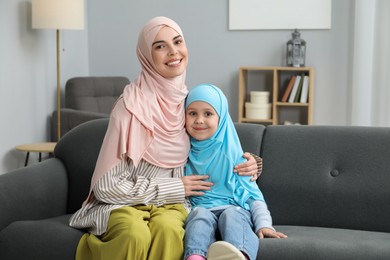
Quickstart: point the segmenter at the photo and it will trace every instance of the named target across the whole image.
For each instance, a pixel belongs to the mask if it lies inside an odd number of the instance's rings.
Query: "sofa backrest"
[[[117,99],[122,93],[125,86],[130,83],[128,77],[116,76],[108,76],[106,77],[77,77],[69,79],[66,83],[65,90],[65,107],[80,110],[109,114],[111,112],[113,105]]]
[[[70,130],[59,142],[56,146],[54,153],[56,157],[62,160],[67,170],[69,183],[68,196],[68,205],[67,209],[68,213],[73,213],[81,207],[82,202],[86,199],[90,186],[90,182],[101,146],[108,126],[109,118],[103,118],[86,122]],[[265,127],[261,125],[251,124],[244,124],[236,123],[235,125],[244,151],[259,154],[261,145],[262,138]]]
[[[263,137],[264,136],[265,126],[259,124],[241,123],[234,123],[236,130],[240,140],[240,142],[244,152],[249,152],[254,154],[259,155]]]
[[[263,172],[258,182],[267,202],[275,224],[282,225],[299,225],[355,229],[390,232],[390,224],[388,220],[390,213],[390,128],[372,127],[332,126],[268,126],[265,132],[261,154],[263,158]]]
[[[105,135],[109,119],[107,118],[88,121],[77,126],[71,130],[62,138],[60,140],[56,146],[54,152],[54,156],[62,160],[66,168],[68,175],[68,199],[67,212],[72,213],[79,209],[82,203],[87,197],[90,185],[90,181],[93,173],[99,152]]]

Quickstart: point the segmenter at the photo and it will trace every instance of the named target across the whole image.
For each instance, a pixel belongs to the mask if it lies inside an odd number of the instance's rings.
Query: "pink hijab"
[[[91,183],[91,190],[99,179],[112,168],[119,164],[124,156],[131,158],[136,168],[142,158],[152,164],[165,168],[172,168],[181,166],[185,164],[189,153],[189,138],[184,127],[185,120],[184,103],[188,91],[185,82],[185,72],[180,76],[168,79],[163,77],[158,73],[152,59],[151,48],[157,34],[162,27],[169,26],[184,38],[180,27],[171,19],[164,17],[155,17],[145,24],[139,35],[137,47],[137,55],[141,65],[141,71],[137,79],[125,87],[122,97],[117,102],[111,114],[110,122],[100,152]]]

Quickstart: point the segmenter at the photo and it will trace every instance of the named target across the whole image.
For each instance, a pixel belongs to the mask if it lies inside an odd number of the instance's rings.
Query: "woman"
[[[150,20],[140,32],[137,47],[137,55],[141,65],[141,71],[137,79],[125,88],[123,94],[116,103],[111,114],[109,125],[102,146],[91,182],[90,192],[81,209],[70,218],[70,226],[87,229],[90,233],[84,235],[79,242],[76,259],[181,259],[183,255],[184,222],[188,212],[186,197],[202,195],[204,190],[209,190],[213,183],[204,181],[208,176],[183,176],[183,169],[189,153],[189,138],[184,129],[184,101],[188,91],[185,85],[185,78],[188,59],[188,52],[181,29],[174,21],[165,17],[157,17]],[[251,163],[242,164],[241,168],[253,175],[252,169],[257,168],[252,157]]]

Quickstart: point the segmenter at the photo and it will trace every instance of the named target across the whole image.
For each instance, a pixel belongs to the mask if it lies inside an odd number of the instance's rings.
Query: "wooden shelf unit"
[[[278,125],[287,122],[308,125],[313,124],[314,74],[314,69],[311,67],[264,67],[240,67],[239,74],[238,109],[238,122],[246,122],[268,124]],[[253,119],[245,117],[245,102],[250,102],[250,91],[270,91],[271,115],[271,119]],[[292,75],[300,75],[303,73],[309,76],[308,97],[307,103],[297,103],[281,102],[281,99],[284,92]]]

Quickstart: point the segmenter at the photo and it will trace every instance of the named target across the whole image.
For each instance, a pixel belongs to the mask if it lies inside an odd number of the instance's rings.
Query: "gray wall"
[[[233,120],[237,120],[238,70],[240,66],[285,66],[285,44],[291,37],[291,30],[278,30],[228,31],[228,0],[201,0],[193,1],[177,0],[161,1],[157,0],[137,1],[118,0],[114,1],[94,0],[88,2],[89,25],[88,29],[89,49],[89,69],[91,75],[127,75],[132,81],[139,72],[138,60],[135,55],[135,47],[139,30],[146,21],[155,16],[163,15],[169,17],[178,22],[182,29],[189,49],[190,59],[187,75],[187,84],[189,88],[200,83],[212,83],[222,88],[227,96],[230,103],[230,110]],[[301,30],[301,37],[307,41],[306,65],[314,67],[316,75],[315,82],[314,124],[347,125],[347,115],[350,51],[353,28],[353,14],[354,6],[353,1],[342,0],[332,2],[332,28],[328,30]]]
[[[0,0],[0,120],[1,124],[0,131],[0,174],[24,166],[25,153],[15,150],[15,146],[22,144],[42,142],[49,140],[49,121],[51,114],[56,109],[56,33],[54,29],[32,29],[31,22],[31,0]],[[63,87],[68,78],[80,75],[88,75],[88,49],[87,28],[83,30],[67,30],[61,31],[61,82]],[[30,157],[30,163],[37,163],[39,154],[33,153]]]

